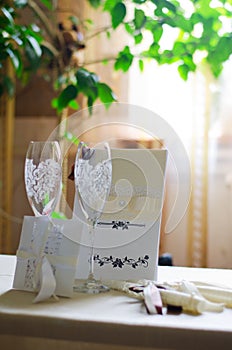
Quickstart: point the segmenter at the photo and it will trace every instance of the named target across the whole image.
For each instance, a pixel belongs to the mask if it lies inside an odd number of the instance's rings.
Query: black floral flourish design
[[[148,259],[149,261],[149,257],[150,256],[146,255],[143,257],[138,257],[137,259],[125,257],[124,258],[120,258],[111,256],[107,257],[100,257],[100,255],[95,255],[94,258],[95,263],[99,264],[100,267],[104,266],[106,264],[112,264],[113,268],[122,268],[126,265],[128,265],[135,269],[138,267],[142,267],[147,268],[149,264]]]
[[[118,230],[119,228],[123,230],[127,229],[128,231],[129,227],[129,226],[140,227],[145,227],[145,224],[131,223],[128,221],[119,220],[117,221],[114,220],[110,222],[98,222],[97,226],[111,226],[112,229],[116,229]]]

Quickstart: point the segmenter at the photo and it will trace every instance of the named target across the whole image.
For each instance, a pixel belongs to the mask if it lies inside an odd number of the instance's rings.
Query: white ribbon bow
[[[56,285],[56,280],[50,263],[45,254],[44,253],[36,267],[35,274],[35,287],[39,281],[40,289],[36,297],[34,298],[33,303],[37,303],[45,300],[51,297],[52,296],[54,296],[55,300],[59,298],[53,293],[55,293]]]

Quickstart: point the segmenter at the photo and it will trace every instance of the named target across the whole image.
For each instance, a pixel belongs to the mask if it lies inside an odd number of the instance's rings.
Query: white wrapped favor
[[[77,226],[75,220],[70,220],[50,219],[46,216],[38,217],[33,217],[25,216],[23,224],[19,246],[17,252],[17,262],[14,280],[13,287],[17,289],[38,292],[34,302],[42,301],[53,295],[72,297],[73,289],[76,267],[79,246],[74,242],[67,238],[67,231],[70,235],[78,237]]]

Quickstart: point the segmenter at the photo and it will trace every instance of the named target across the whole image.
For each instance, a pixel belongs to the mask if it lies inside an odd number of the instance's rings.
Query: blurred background
[[[173,129],[182,141],[190,160],[192,176],[192,189],[189,205],[183,218],[169,234],[165,233],[165,225],[169,212],[171,171],[167,171],[166,186],[160,248],[160,254],[167,252],[171,253],[174,265],[232,268],[232,235],[231,231],[232,203],[232,63],[230,58],[232,50],[232,1],[218,0],[171,1],[165,0],[134,0],[128,1],[112,0],[44,1],[24,0],[10,1],[2,0],[1,4],[0,41],[0,253],[15,254],[18,244],[24,215],[32,215],[26,196],[24,181],[24,163],[27,146],[30,140],[46,140],[55,129],[58,139],[73,143],[73,148],[64,164],[64,180],[68,175],[74,158],[77,141],[75,137],[58,126],[68,124],[68,117],[88,106],[90,110],[89,118],[98,118],[91,109],[94,104],[109,103],[119,102],[140,106],[150,110],[162,117]],[[141,143],[147,147],[164,147],[168,140],[161,138],[154,141],[120,125],[115,132],[123,147],[137,146]],[[72,207],[74,189],[73,183],[65,179],[63,192]],[[97,139],[97,131],[82,136],[86,141]],[[64,212],[61,203],[60,212]]]

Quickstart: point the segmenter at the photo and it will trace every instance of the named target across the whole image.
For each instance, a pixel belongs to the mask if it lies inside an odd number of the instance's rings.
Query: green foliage
[[[97,32],[98,36],[105,33],[110,41],[112,32],[123,29],[131,39],[114,57],[114,69],[127,72],[136,59],[141,72],[143,71],[146,60],[154,60],[159,64],[175,64],[182,79],[187,80],[190,73],[195,71],[198,67],[199,53],[208,64],[215,77],[219,76],[223,68],[223,64],[230,58],[232,51],[232,35],[231,31],[232,11],[232,0],[218,0],[217,2],[209,0],[86,0],[92,7],[107,14],[111,25]],[[54,87],[57,92],[57,96],[52,102],[53,107],[60,113],[66,108],[79,109],[77,99],[79,95],[84,96],[90,109],[99,100],[109,106],[116,98],[112,90],[105,82],[100,81],[97,74],[86,69],[85,65],[73,64],[72,54],[88,45],[88,40],[82,42],[81,30],[94,32],[94,21],[89,18],[82,20],[74,16],[69,17],[70,24],[78,27],[78,41],[74,42],[70,52],[70,46],[64,46],[64,41],[60,36],[57,23],[50,22],[56,17],[52,15],[55,10],[53,0],[11,0],[2,0],[0,12],[0,95],[6,91],[10,96],[14,95],[14,84],[4,71],[5,60],[10,60],[14,69],[16,77],[24,81],[32,74],[38,71],[41,67],[47,71],[47,76],[52,76],[54,71],[49,70],[52,66],[57,73]],[[35,13],[36,22],[29,25],[19,24],[20,12],[26,7]],[[104,57],[101,63],[106,64],[113,57]],[[164,38],[170,38],[169,47],[165,46]],[[44,5],[47,9],[45,14],[43,10]]]
[[[123,21],[126,15],[126,7],[124,3],[123,2],[119,2],[112,8],[111,13],[112,25],[113,29],[117,28]]]
[[[92,7],[93,6],[95,8],[96,8],[100,5],[101,1],[102,0],[89,0],[89,1]]]
[[[134,56],[133,55],[130,51],[130,49],[128,46],[124,46],[126,47],[120,52],[119,53],[114,66],[115,70],[121,70],[124,72],[128,71],[133,61]]]
[[[59,114],[63,109],[69,106],[74,109],[79,107],[79,104],[75,105],[74,102],[78,95],[79,94],[83,94],[87,99],[87,104],[91,111],[92,106],[98,97],[103,103],[109,104],[116,100],[116,98],[113,93],[110,87],[106,84],[99,81],[99,77],[95,73],[91,72],[84,68],[79,68],[76,72],[74,81],[72,79],[72,84],[68,83],[64,89],[64,86],[61,92],[57,98],[53,99],[52,105],[56,109]]]
[[[232,35],[231,31],[232,9],[232,0],[218,0],[216,3],[211,0],[186,0],[180,2],[176,0],[137,0],[125,1],[102,0],[97,3],[103,10],[108,12],[112,18],[112,27],[115,29],[123,25],[128,34],[133,37],[135,45],[142,44],[146,31],[152,39],[146,48],[140,51],[137,49],[135,54],[133,48],[126,45],[118,54],[115,61],[115,69],[119,69],[125,72],[129,69],[135,58],[139,58],[139,66],[142,71],[145,63],[140,64],[147,59],[154,59],[160,64],[169,64],[176,63],[181,78],[187,80],[190,72],[194,72],[197,68],[197,57],[201,50],[204,54],[204,59],[209,65],[213,74],[217,77],[221,72],[223,68],[223,64],[229,59],[232,52]],[[162,39],[166,35],[172,37],[172,47],[167,49],[163,46]],[[119,11],[116,20],[116,13],[111,15],[115,8],[124,9]],[[127,13],[133,14],[125,17]],[[132,9],[134,5],[134,12]]]
[[[42,49],[41,47],[42,39],[37,26],[21,26],[15,23],[16,12],[16,8],[11,7],[7,4],[0,9],[0,95],[6,91],[12,97],[14,93],[14,85],[10,77],[5,74],[4,67],[5,62],[8,58],[13,66],[15,73],[18,78],[22,78],[24,71],[29,70],[33,71],[38,68],[42,54]],[[26,3],[22,0],[17,0],[17,6],[21,7]]]

